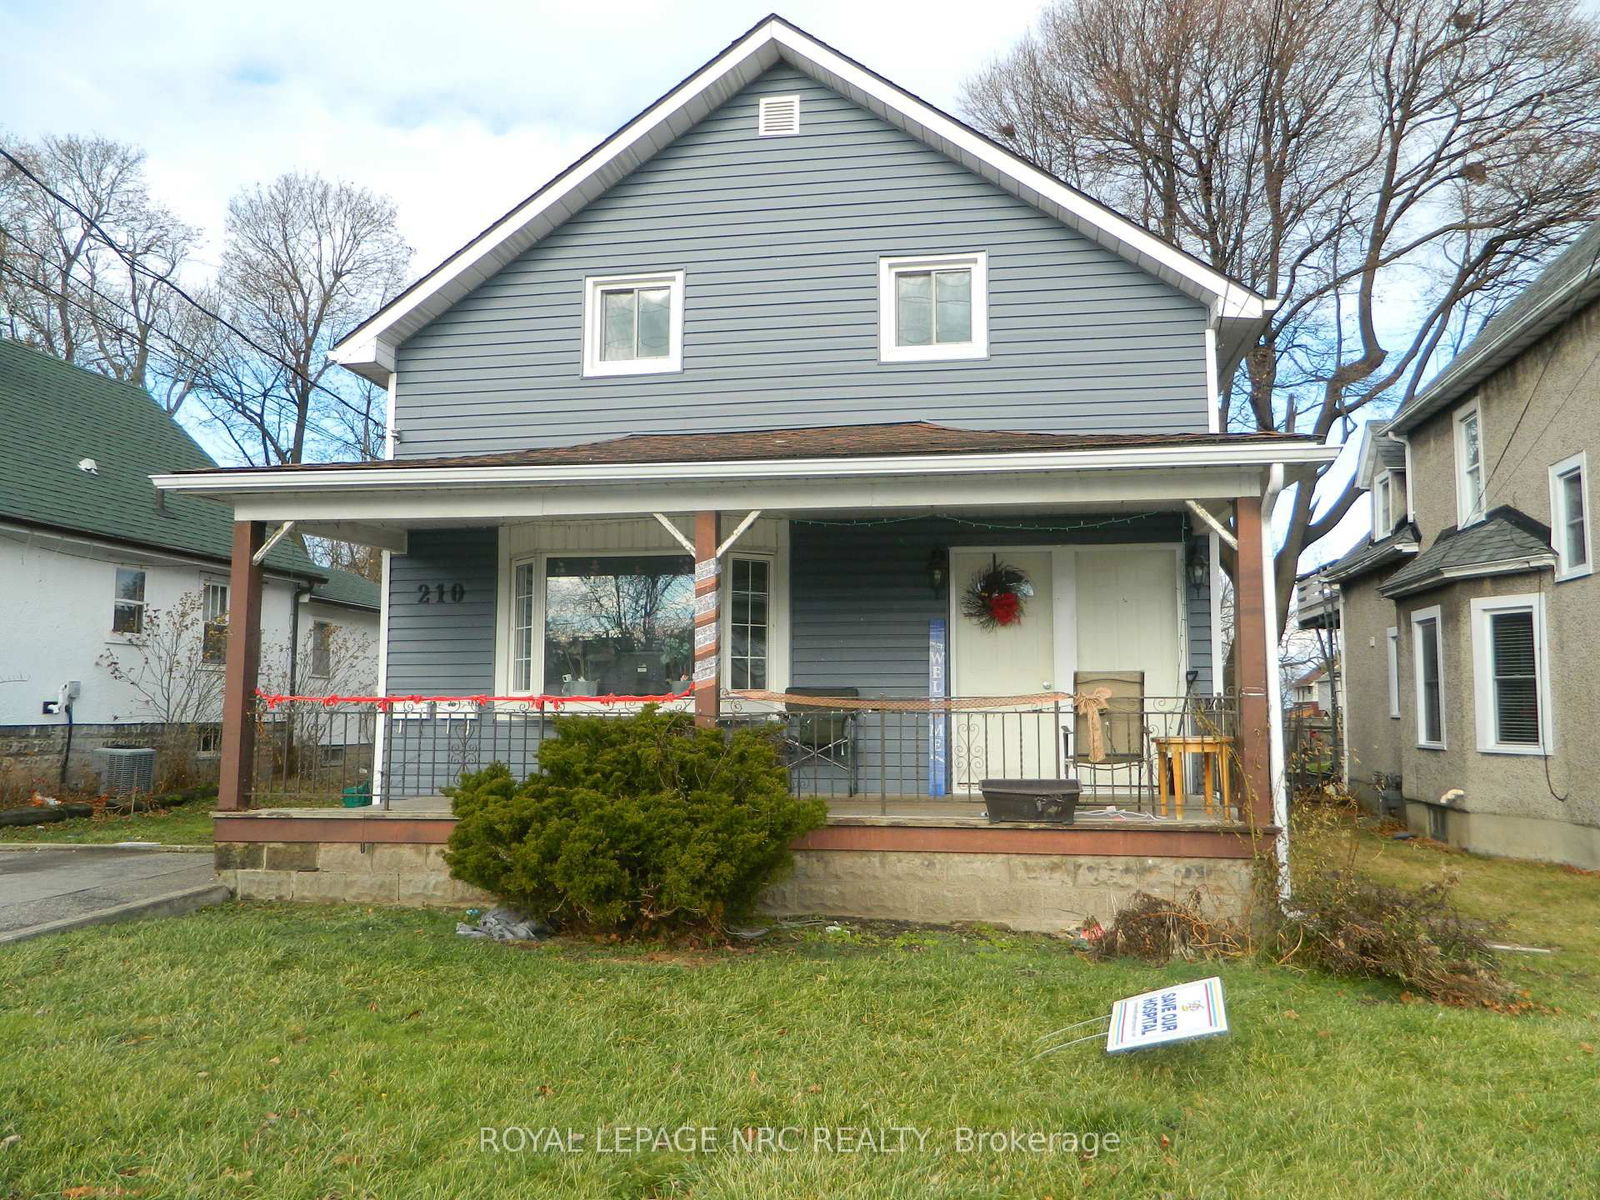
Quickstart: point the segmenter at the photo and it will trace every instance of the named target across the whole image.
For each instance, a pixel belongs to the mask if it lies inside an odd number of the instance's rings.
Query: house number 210
[[[464,585],[458,582],[451,584],[439,583],[431,585],[425,583],[417,585],[418,604],[440,603],[459,603],[463,601],[465,593]]]

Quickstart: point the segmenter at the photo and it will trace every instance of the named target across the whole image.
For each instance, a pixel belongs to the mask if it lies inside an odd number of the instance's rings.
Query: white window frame
[[[552,694],[544,675],[544,583],[548,558],[651,556],[682,556],[681,547],[655,545],[623,547],[579,547],[535,551],[502,557],[499,630],[496,673],[498,693],[511,696]],[[723,556],[720,574],[720,669],[723,688],[731,687],[731,562],[735,559],[763,560],[769,564],[769,593],[767,679],[766,691],[782,692],[788,687],[790,674],[790,630],[786,550],[744,552],[734,548]],[[523,566],[532,566],[535,584],[532,596],[527,687],[518,686],[516,652],[516,573]],[[620,698],[604,706],[609,710],[641,706],[646,702]],[[690,697],[662,706],[684,710],[693,705]]]
[[[1455,451],[1458,527],[1463,528],[1483,520],[1488,508],[1487,496],[1486,441],[1480,406],[1474,401],[1457,410],[1454,415],[1452,429]],[[1478,435],[1478,465],[1479,493],[1476,508],[1468,504],[1467,471],[1465,428],[1469,419],[1476,422]]]
[[[987,302],[987,253],[978,252],[879,258],[879,359],[887,363],[948,361],[981,359],[989,356]],[[920,346],[900,346],[896,340],[898,307],[895,283],[898,275],[905,272],[957,269],[965,267],[971,271],[971,341],[959,343],[936,343]]]
[[[1543,595],[1536,593],[1473,598],[1470,603],[1474,668],[1474,687],[1478,748],[1481,753],[1520,755],[1546,755],[1552,752],[1551,689]],[[1536,683],[1539,712],[1539,740],[1537,744],[1501,743],[1497,737],[1490,620],[1495,613],[1531,611],[1535,652]]]
[[[1399,648],[1400,632],[1398,627],[1388,627],[1386,631],[1386,663],[1389,709],[1389,718],[1398,719],[1402,717],[1400,690],[1399,665]]]
[[[1588,477],[1586,452],[1580,452],[1551,465],[1549,469],[1549,481],[1551,512],[1551,538],[1559,559],[1554,580],[1561,582],[1585,577],[1593,573],[1592,519],[1590,498],[1587,487]],[[1568,563],[1567,544],[1567,529],[1569,517],[1565,501],[1564,480],[1575,473],[1579,476],[1583,501],[1583,540],[1585,561],[1577,566]]]
[[[224,579],[201,576],[201,601],[202,663],[208,667],[221,667],[225,665],[226,653],[226,629],[230,612],[231,598],[230,582]],[[207,658],[210,629],[213,623],[220,625],[223,631],[223,653],[221,658]],[[219,591],[224,598],[219,617],[212,618],[210,601],[214,591]]]
[[[590,277],[585,278],[583,332],[583,377],[606,377],[677,373],[682,371],[685,270]],[[621,360],[605,360],[601,359],[603,310],[600,297],[604,291],[666,287],[670,290],[669,347],[667,356]]]
[[[1378,540],[1387,537],[1394,527],[1392,470],[1384,470],[1374,478],[1372,490],[1372,501],[1373,539]]]
[[[323,619],[313,619],[310,626],[307,650],[307,678],[330,679],[333,674],[333,641],[337,634],[338,627],[335,622]],[[319,629],[327,629],[326,670],[317,671],[318,635]]]
[[[1412,639],[1416,745],[1420,748],[1443,750],[1447,748],[1448,724],[1446,717],[1446,686],[1443,621],[1439,605],[1413,611],[1410,615]],[[1423,683],[1422,625],[1430,620],[1434,623],[1436,663],[1439,689],[1439,737],[1437,741],[1427,740]]]
[[[141,636],[144,632],[144,620],[149,601],[149,569],[143,565],[113,564],[113,616],[109,634],[110,639],[119,640]],[[123,570],[142,576],[142,594],[139,600],[125,600],[118,595],[117,576]],[[135,630],[120,631],[115,628],[117,608],[122,605],[136,606],[138,617]]]

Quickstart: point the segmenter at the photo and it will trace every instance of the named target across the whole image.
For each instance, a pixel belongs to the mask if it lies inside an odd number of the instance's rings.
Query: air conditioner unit
[[[101,779],[101,786],[107,794],[148,793],[152,791],[157,751],[153,748],[121,748],[112,747],[96,749],[93,753]]]

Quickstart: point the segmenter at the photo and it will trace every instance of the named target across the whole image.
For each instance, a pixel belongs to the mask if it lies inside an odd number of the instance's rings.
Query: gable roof
[[[1506,505],[1491,511],[1484,520],[1464,528],[1445,529],[1427,549],[1378,586],[1384,597],[1395,598],[1439,586],[1456,579],[1518,573],[1553,568],[1556,560],[1550,545],[1548,528],[1515,508]]]
[[[1405,432],[1482,383],[1490,375],[1513,360],[1536,341],[1558,328],[1590,303],[1600,299],[1600,221],[1596,222],[1577,238],[1554,262],[1503,311],[1492,318],[1444,370],[1406,404],[1389,425],[1396,432]]]
[[[173,551],[227,563],[231,555],[232,519],[227,509],[189,497],[161,494],[151,483],[151,474],[214,468],[212,459],[142,388],[97,374],[11,340],[0,338],[0,518],[36,527],[85,534],[151,549]],[[295,539],[285,539],[267,556],[267,566],[316,580],[323,577]],[[93,460],[93,471],[80,468],[81,460]]]
[[[1391,425],[1380,420],[1369,420],[1362,426],[1357,452],[1355,484],[1358,490],[1370,490],[1377,475],[1384,470],[1406,471],[1406,449],[1403,443],[1387,435]]]
[[[1219,361],[1224,377],[1248,348],[1270,308],[1256,293],[1032,164],[1005,147],[773,14],[767,17],[687,79],[396,297],[331,349],[332,360],[383,386],[394,370],[396,349],[406,340],[771,67],[785,62],[950,158],[1209,307],[1219,326]]]

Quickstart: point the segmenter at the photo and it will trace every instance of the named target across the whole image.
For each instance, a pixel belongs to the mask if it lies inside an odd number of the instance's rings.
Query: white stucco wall
[[[41,702],[56,698],[63,682],[77,680],[82,688],[73,710],[77,724],[137,724],[158,719],[130,684],[117,682],[99,661],[107,652],[128,654],[127,639],[111,632],[116,568],[122,566],[146,570],[146,605],[162,610],[200,588],[203,579],[227,580],[223,567],[19,530],[0,528],[0,726],[66,724],[64,715],[44,716]],[[263,601],[263,659],[286,658],[295,585],[290,579],[268,576]],[[325,619],[369,641],[372,678],[376,675],[377,613],[342,606],[305,604],[301,619],[303,660],[312,619]]]

